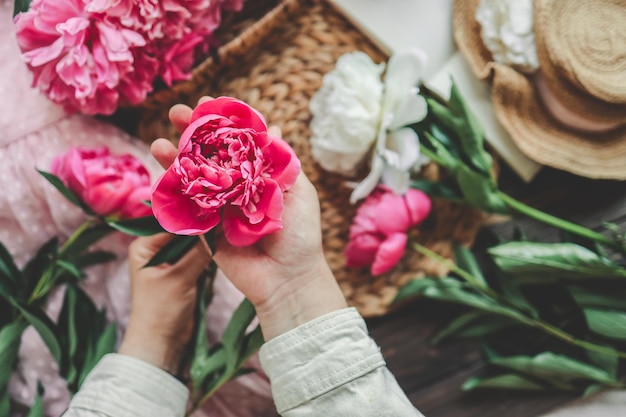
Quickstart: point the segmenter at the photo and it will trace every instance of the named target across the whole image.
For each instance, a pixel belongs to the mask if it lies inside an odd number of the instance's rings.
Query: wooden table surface
[[[381,347],[389,368],[396,377],[412,402],[428,417],[532,417],[539,416],[575,398],[573,395],[560,393],[513,393],[505,391],[478,391],[465,393],[461,391],[461,384],[471,376],[480,374],[485,368],[478,342],[450,340],[434,348],[429,342],[430,337],[444,326],[461,309],[454,305],[425,299],[416,301],[384,317],[367,320],[371,334]],[[626,182],[596,181],[545,168],[531,184],[521,183],[508,169],[503,168],[500,179],[501,188],[515,197],[543,210],[590,227],[600,229],[602,221],[611,221],[626,227]],[[559,235],[555,230],[529,219],[516,219],[489,227],[490,231],[509,236],[515,226],[521,227],[532,241],[556,241]],[[478,252],[488,233],[483,231],[479,236],[474,250]]]

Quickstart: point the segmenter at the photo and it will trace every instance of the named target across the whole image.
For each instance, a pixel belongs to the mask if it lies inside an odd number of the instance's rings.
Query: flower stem
[[[508,308],[515,309],[517,313],[523,316],[523,319],[518,317],[506,316],[516,320],[525,325],[539,329],[570,344],[592,351],[621,358],[626,358],[626,352],[616,350],[590,342],[578,339],[572,335],[544,321],[530,317],[511,303],[503,296],[485,285],[469,273],[450,261],[444,258],[427,248],[415,242],[414,248],[420,253],[440,263],[459,276],[482,293],[500,304],[504,304]],[[494,311],[493,314],[499,314]]]
[[[577,235],[609,246],[617,249],[621,249],[619,245],[609,237],[585,227],[556,217],[536,209],[523,203],[498,190],[498,194],[510,208],[519,213],[536,220]]]

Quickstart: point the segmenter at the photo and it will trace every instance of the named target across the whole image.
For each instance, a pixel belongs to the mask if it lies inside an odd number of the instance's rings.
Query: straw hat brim
[[[555,120],[543,104],[530,78],[508,66],[491,61],[491,55],[484,45],[480,33],[480,26],[474,17],[479,0],[455,0],[453,15],[454,34],[457,45],[466,58],[475,76],[492,82],[492,99],[496,116],[522,152],[532,159],[542,164],[589,178],[626,180],[626,126],[607,133],[588,133],[569,129]]]
[[[549,0],[535,0],[534,5],[534,25],[537,53],[542,73],[546,79],[552,93],[573,112],[589,120],[600,123],[617,123],[626,124],[626,104],[613,102],[618,99],[610,94],[611,87],[617,96],[623,97],[624,93],[618,90],[626,88],[623,81],[626,77],[626,69],[622,72],[615,70],[616,62],[607,62],[607,58],[600,62],[589,52],[584,63],[569,56],[577,54],[565,52],[576,47],[576,52],[581,53],[580,49],[585,48],[584,39],[570,39],[562,31],[575,24],[564,17],[573,9],[581,13],[581,6],[589,4],[585,2],[568,3]],[[570,66],[577,65],[576,73]],[[560,19],[555,20],[554,15],[561,15]],[[605,101],[596,97],[606,97]]]

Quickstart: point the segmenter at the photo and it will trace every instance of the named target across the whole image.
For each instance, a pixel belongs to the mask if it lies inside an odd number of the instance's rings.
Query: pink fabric
[[[148,168],[153,179],[161,172],[146,147],[115,128],[96,120],[77,115],[69,115],[31,88],[31,75],[21,60],[13,30],[12,17],[13,1],[0,0],[0,98],[0,188],[0,238],[21,266],[46,240],[55,235],[65,239],[84,219],[80,211],[69,203],[36,172],[34,168],[49,169],[54,156],[66,151],[71,146],[108,146],[113,154],[129,153],[140,159]],[[31,405],[37,380],[41,380],[47,390],[44,399],[47,416],[60,416],[69,401],[69,395],[63,380],[59,378],[56,365],[38,336],[31,328],[23,336],[18,366],[10,381],[10,394],[16,403]],[[118,253],[118,261],[92,268],[84,287],[99,306],[106,306],[109,319],[118,321],[125,329],[129,311],[129,281],[126,257],[129,238],[117,234],[101,243],[100,248]],[[254,417],[276,415],[271,402],[268,379],[261,373],[254,373],[240,378],[224,387],[196,416],[215,417]],[[216,298],[207,315],[209,332],[214,340],[219,338],[231,313],[241,300],[241,295],[222,275],[216,283]],[[58,313],[64,295],[61,288],[50,296],[47,310],[54,318]],[[249,365],[258,368],[256,356]]]

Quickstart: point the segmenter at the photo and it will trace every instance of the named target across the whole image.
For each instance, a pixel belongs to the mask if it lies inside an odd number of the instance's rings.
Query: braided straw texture
[[[350,189],[346,186],[344,178],[324,171],[313,161],[309,146],[309,100],[321,85],[323,75],[333,69],[337,60],[342,54],[361,49],[379,63],[388,58],[370,41],[329,4],[322,0],[285,0],[268,15],[236,39],[238,47],[229,48],[228,53],[221,53],[220,60],[207,73],[204,84],[198,84],[176,98],[192,107],[202,95],[220,96],[226,95],[240,98],[264,114],[269,124],[279,125],[285,139],[295,150],[301,160],[303,170],[317,188],[321,204],[324,247],[326,257],[349,303],[357,307],[365,317],[386,314],[399,288],[411,280],[426,276],[441,276],[448,272],[445,267],[410,250],[395,269],[381,276],[373,277],[366,268],[358,270],[346,268],[343,252],[348,242],[349,228],[357,208],[349,203]],[[482,222],[482,214],[473,209],[438,200],[434,202],[432,216],[414,234],[416,240],[448,259],[453,258],[453,242],[471,244]],[[148,140],[158,137],[175,137],[176,133],[167,120],[167,108],[172,102],[164,108],[155,108],[142,114],[140,136]],[[425,177],[435,180],[441,176],[436,165],[429,165],[425,170]]]

